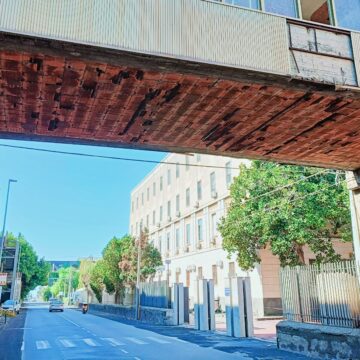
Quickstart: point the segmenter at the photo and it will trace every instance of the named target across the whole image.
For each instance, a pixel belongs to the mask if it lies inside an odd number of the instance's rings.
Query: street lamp
[[[4,215],[2,233],[0,243],[0,267],[1,269],[2,261],[2,256],[5,238],[5,234],[6,224],[7,213],[9,197],[11,183],[15,183],[18,181],[14,179],[9,179],[8,182],[7,194],[5,207],[5,211]],[[1,303],[2,286],[0,286],[0,301]]]

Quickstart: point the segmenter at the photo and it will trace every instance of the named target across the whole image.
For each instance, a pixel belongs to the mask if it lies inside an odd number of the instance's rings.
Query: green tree
[[[50,301],[48,300],[52,297],[52,293],[51,290],[49,286],[46,286],[42,291],[42,297],[44,301]]]
[[[10,233],[6,236],[7,242],[7,246],[15,246],[17,240],[19,241],[20,247],[20,251],[19,271],[22,275],[22,279],[21,298],[25,298],[29,291],[33,290],[36,286],[40,285],[42,286],[47,284],[48,277],[50,270],[50,265],[43,258],[39,260],[37,255],[31,244],[28,243],[25,238],[21,233],[17,237]]]
[[[161,256],[159,252],[153,245],[149,243],[147,233],[143,233],[139,241],[135,241],[134,237],[126,235],[121,238],[113,237],[104,249],[102,254],[103,258],[96,263],[95,267],[91,270],[90,283],[91,287],[100,302],[102,288],[105,288],[108,293],[115,293],[115,302],[119,303],[124,293],[125,286],[132,286],[136,283],[137,263],[139,244],[142,251],[141,270],[141,279],[144,280],[149,276],[155,273],[157,267],[162,265]]]
[[[297,166],[286,166],[268,162],[254,161],[250,167],[244,165],[240,166],[240,174],[234,181],[231,187],[231,204],[226,216],[219,225],[219,230],[223,238],[223,247],[229,254],[236,254],[239,266],[245,270],[251,269],[261,260],[258,255],[258,250],[269,247],[273,254],[279,257],[282,266],[304,264],[304,257],[303,246],[308,245],[315,255],[317,263],[335,261],[339,260],[339,255],[334,251],[332,239],[336,237],[344,241],[351,241],[351,232],[348,195],[343,174],[313,168]]]
[[[57,281],[52,285],[51,290],[55,297],[59,296],[62,292],[63,296],[70,294],[69,293],[69,291],[73,290],[78,288],[79,282],[79,270],[73,267],[68,267],[64,268],[60,268],[58,272],[59,275]]]

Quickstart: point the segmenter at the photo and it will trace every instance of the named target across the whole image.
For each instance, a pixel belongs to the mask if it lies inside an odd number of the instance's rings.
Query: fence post
[[[297,287],[297,291],[299,302],[299,307],[301,322],[304,322],[303,313],[301,297],[300,283],[299,274],[300,269],[298,265],[296,268],[296,277]]]

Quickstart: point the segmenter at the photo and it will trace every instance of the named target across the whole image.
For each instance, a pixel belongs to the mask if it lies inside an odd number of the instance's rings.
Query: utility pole
[[[8,205],[10,189],[11,183],[16,183],[17,181],[18,180],[10,179],[8,181],[7,195],[6,197],[5,210],[4,215],[2,232],[1,236],[0,245],[0,271],[2,268],[2,256],[5,239],[6,222]],[[1,304],[2,287],[1,285],[0,288],[0,302]]]
[[[14,260],[12,278],[11,288],[10,299],[13,300],[14,300],[16,286],[17,280],[17,272],[19,260],[19,241],[17,238],[16,243],[16,247]]]
[[[142,252],[141,246],[141,242],[143,235],[142,231],[141,231],[138,242],[138,247],[137,266],[137,272],[136,291],[136,319],[139,320],[140,320],[140,279],[141,259],[141,250]]]

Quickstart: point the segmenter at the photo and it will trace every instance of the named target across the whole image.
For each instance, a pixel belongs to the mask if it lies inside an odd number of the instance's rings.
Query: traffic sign
[[[7,273],[0,273],[0,286],[5,286],[7,283]]]

